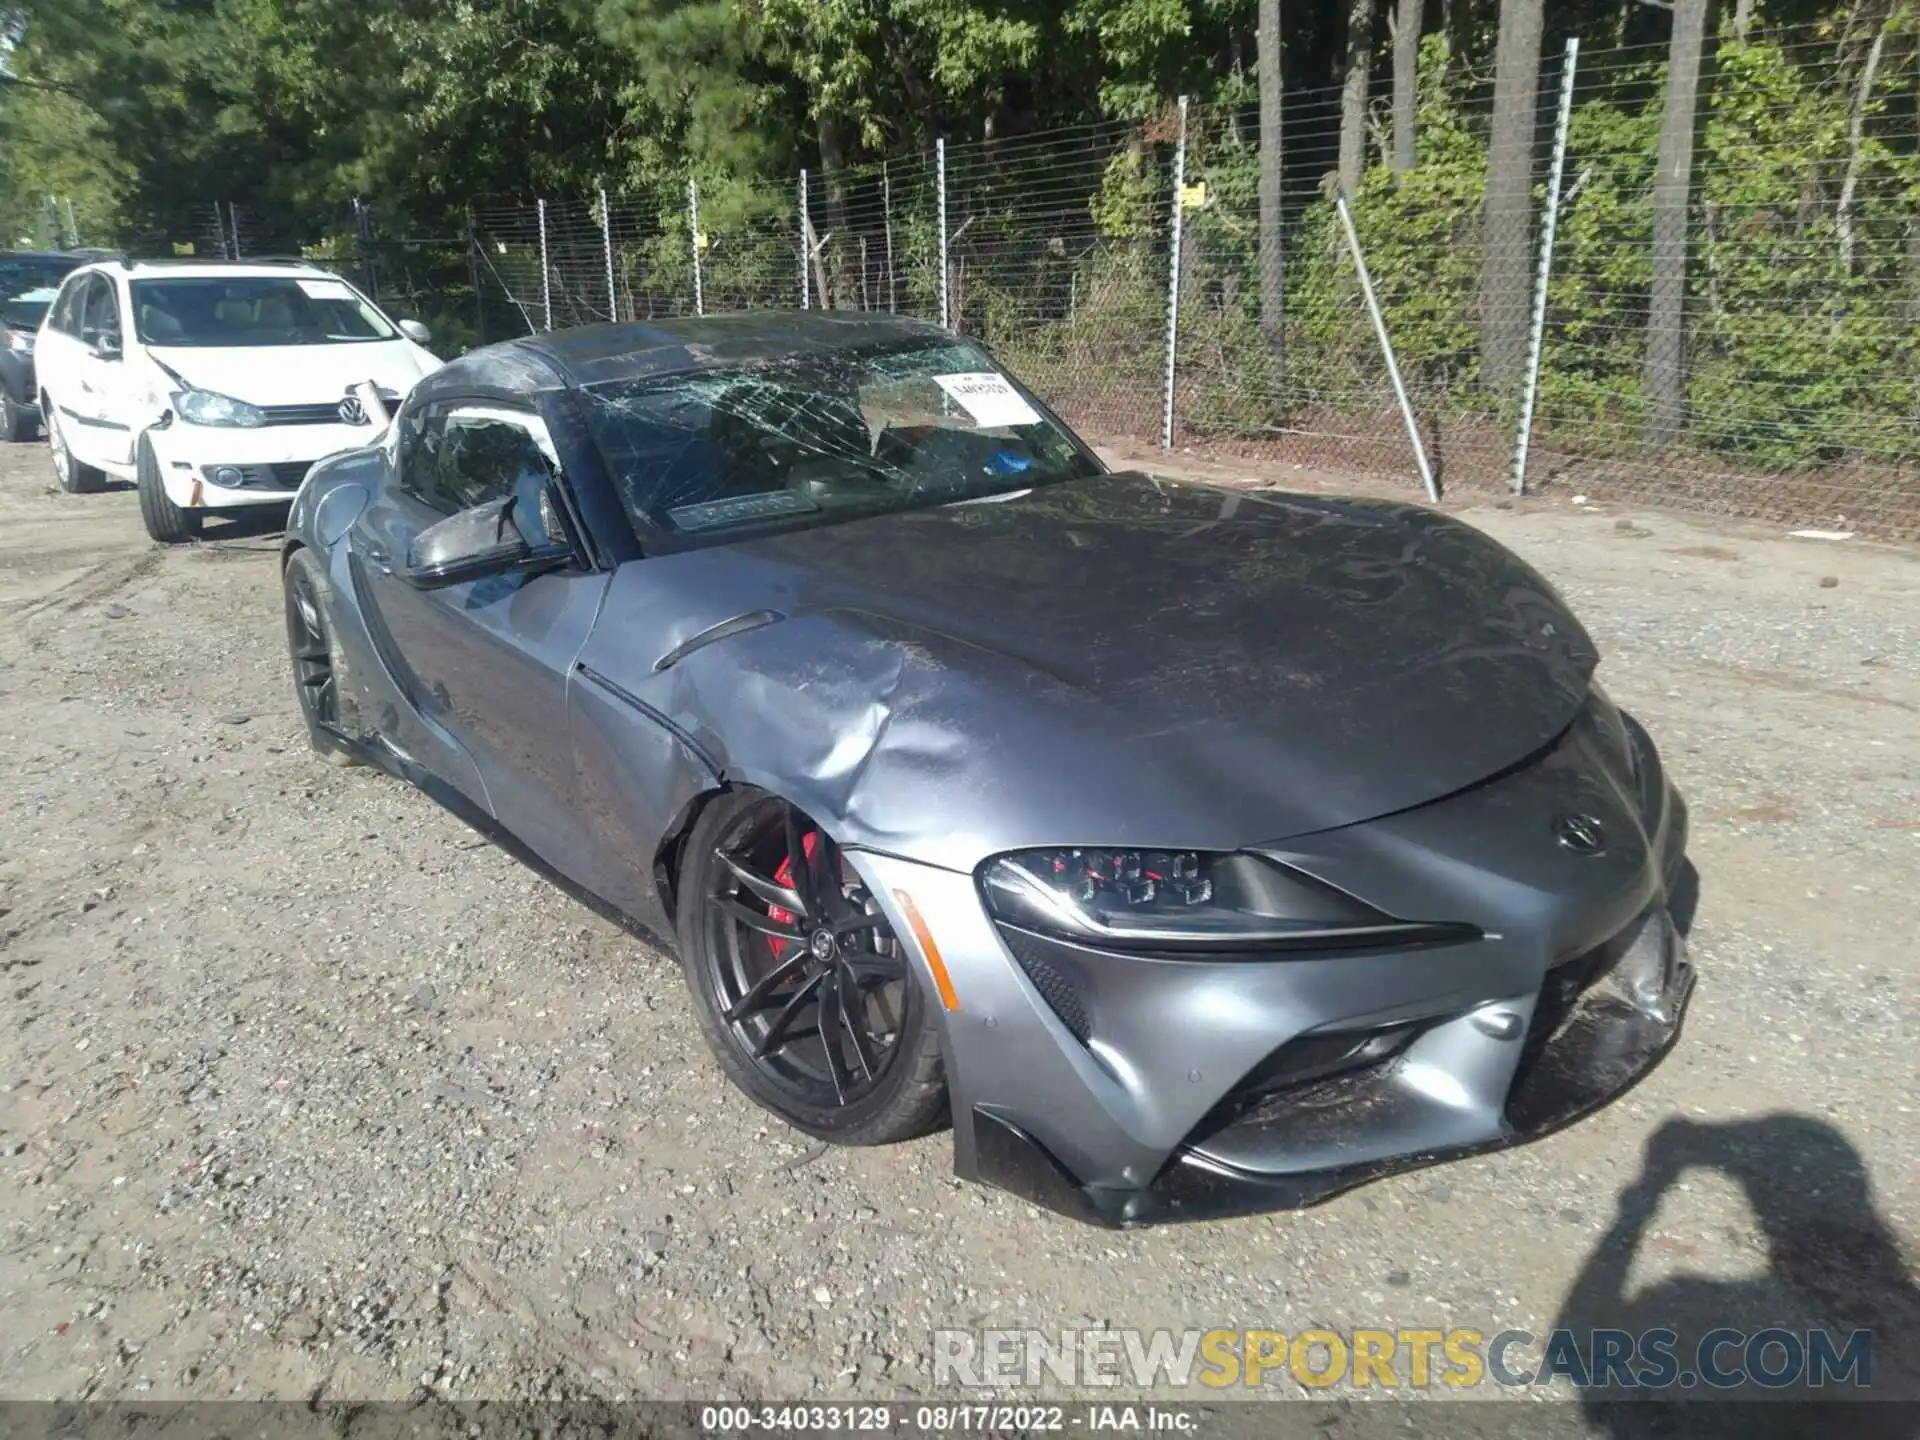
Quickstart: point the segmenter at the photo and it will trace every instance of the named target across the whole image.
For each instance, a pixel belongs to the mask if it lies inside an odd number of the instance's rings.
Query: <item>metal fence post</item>
[[[479,260],[479,243],[472,210],[470,205],[466,212],[466,235],[470,278],[474,294],[476,333],[476,345],[486,344],[484,297]]]
[[[1164,451],[1172,447],[1182,249],[1183,201],[1187,130],[1188,96],[1178,97],[1178,127],[1175,155],[1173,197],[1171,211],[1169,282],[1166,326],[1161,444]]]
[[[809,255],[808,172],[803,168],[799,172],[798,191],[798,232],[799,278],[801,303],[802,309],[810,309]]]
[[[237,216],[237,208],[232,201],[228,201],[228,217],[231,235],[232,257],[236,261],[242,258],[240,232]]]
[[[1569,37],[1566,43],[1539,256],[1532,306],[1526,372],[1514,454],[1511,486],[1513,494],[1525,494],[1526,472],[1543,349],[1548,289],[1557,224],[1578,49],[1578,37]]]
[[[540,198],[537,202],[544,329],[552,331],[552,302],[545,200]]]
[[[937,208],[939,276],[938,293],[941,325],[950,329],[948,246],[949,248],[945,142],[943,137],[936,140]]]
[[[688,199],[695,309],[697,316],[704,316],[704,302],[701,247],[703,238],[700,228],[697,183],[690,178],[688,182]]]
[[[1379,343],[1421,476],[1430,500],[1438,502],[1440,494],[1429,464],[1422,436],[1401,376],[1381,311],[1377,302],[1358,236],[1344,195],[1336,197],[1336,207],[1362,287],[1363,297]]]
[[[885,231],[885,250],[888,308],[890,312],[896,312],[896,287],[895,283],[890,178],[887,162],[882,160],[883,204]]]
[[[70,196],[62,198],[66,215],[66,225],[70,248],[77,249],[80,244],[80,233],[78,229],[72,200]]]
[[[609,293],[610,319],[616,323],[619,319],[617,297],[614,280],[615,275],[613,249],[611,237],[610,209],[605,188],[601,185],[598,190],[606,281]]]

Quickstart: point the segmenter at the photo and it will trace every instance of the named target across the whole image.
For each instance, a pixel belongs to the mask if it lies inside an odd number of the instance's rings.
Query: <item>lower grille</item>
[[[1633,930],[1629,930],[1591,950],[1576,955],[1552,967],[1544,977],[1516,1070],[1515,1084],[1522,1082],[1534,1068],[1543,1052],[1576,1008],[1582,997],[1619,959]]]

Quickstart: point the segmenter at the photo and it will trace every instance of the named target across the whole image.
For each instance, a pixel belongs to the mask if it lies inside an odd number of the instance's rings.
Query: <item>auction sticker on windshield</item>
[[[966,372],[933,376],[935,382],[972,417],[977,426],[983,429],[1040,423],[1040,416],[1003,375],[993,372]]]
[[[301,279],[296,282],[305,295],[312,299],[342,301],[354,299],[353,292],[345,282],[337,280],[317,280]]]

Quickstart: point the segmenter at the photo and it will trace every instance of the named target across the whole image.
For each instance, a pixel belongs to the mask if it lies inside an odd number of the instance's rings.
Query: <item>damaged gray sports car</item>
[[[894,1142],[951,1122],[957,1171],[1094,1223],[1123,1225],[1306,1205],[1378,1175],[1537,1136],[1621,1094],[1674,1044],[1687,1001],[1685,811],[1646,732],[1600,692],[1591,640],[1542,577],[1473,527],[1408,503],[1213,490],[1109,470],[1035,396],[972,342],[918,322],[818,312],[691,319],[535,336],[473,352],[420,382],[377,444],[317,464],[295,501],[283,562],[295,694],[318,751],[400,775],[609,917],[678,950],[707,1045],[736,1085],[799,1130],[840,1143]]]

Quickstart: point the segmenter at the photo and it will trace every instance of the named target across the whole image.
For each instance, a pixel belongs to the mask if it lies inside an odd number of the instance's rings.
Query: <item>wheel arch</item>
[[[681,876],[684,869],[687,843],[701,816],[710,805],[732,792],[735,788],[722,778],[713,782],[686,801],[663,833],[656,847],[652,867],[653,880],[670,931],[677,927]]]

